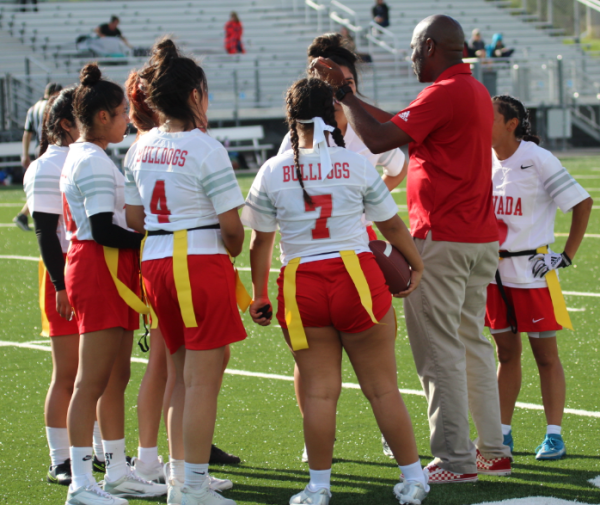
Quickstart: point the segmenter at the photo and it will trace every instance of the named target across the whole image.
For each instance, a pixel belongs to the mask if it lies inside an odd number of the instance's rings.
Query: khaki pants
[[[447,470],[457,473],[476,473],[476,453],[474,444],[469,438],[469,409],[480,437],[474,442],[485,458],[511,457],[510,450],[503,443],[494,349],[483,333],[487,287],[493,278],[498,262],[498,242],[478,244],[432,241],[430,233],[426,240],[414,239],[425,265],[425,271],[419,286],[404,302],[405,315],[409,338],[418,373],[428,401],[428,413],[431,435],[430,444],[435,463]]]

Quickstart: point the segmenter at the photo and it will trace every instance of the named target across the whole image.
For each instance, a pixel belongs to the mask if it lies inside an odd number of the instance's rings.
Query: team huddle
[[[422,504],[433,484],[475,482],[480,474],[510,476],[513,445],[511,422],[520,387],[521,332],[527,332],[540,372],[548,430],[535,458],[556,459],[567,454],[561,431],[566,390],[556,342],[557,330],[571,326],[556,271],[570,265],[582,241],[591,210],[591,197],[530,132],[527,110],[511,96],[491,97],[462,61],[464,35],[459,24],[447,16],[433,16],[416,25],[412,43],[414,70],[421,82],[433,82],[406,109],[393,116],[358,99],[358,58],[335,33],[317,37],[308,50],[308,76],[295,82],[284,96],[289,130],[277,155],[263,163],[244,201],[226,149],[207,133],[208,84],[204,71],[193,59],[183,56],[169,38],[157,42],[145,67],[131,72],[124,88],[103,78],[96,63],[83,67],[78,87],[65,89],[47,104],[40,156],[27,170],[24,185],[41,252],[40,297],[44,330],[51,338],[54,371],[44,413],[51,460],[47,481],[69,486],[65,505],[125,505],[128,498],[165,496],[169,505],[236,505],[223,495],[234,483],[210,475],[208,463],[241,461],[212,445],[220,387],[233,345],[248,336],[239,312],[248,310],[254,323],[266,327],[275,315],[295,362],[294,385],[304,425],[305,448],[301,458],[309,464],[309,484],[290,498],[289,504],[329,505],[337,403],[341,390],[341,357],[346,351],[381,431],[384,453],[397,462],[401,479],[391,490],[401,504]],[[398,389],[395,355],[397,324],[391,297],[403,298],[407,328],[416,366],[427,397],[433,461],[422,468],[409,414]],[[129,379],[133,332],[139,328],[141,314],[150,327],[150,360],[138,395],[139,455],[130,460],[125,456],[124,395]],[[378,238],[374,227],[410,264],[410,286],[393,294],[368,244]],[[573,213],[571,230],[563,254],[550,251],[556,208]],[[248,294],[232,262],[244,245],[244,226],[252,229],[250,252],[252,295]],[[105,152],[109,144],[121,142],[131,120],[138,132],[120,171]],[[281,271],[278,278],[277,308],[269,297],[269,274],[277,231],[280,235]],[[390,192],[406,177],[411,230],[406,227]],[[168,435],[169,462],[158,457],[157,438],[163,412]],[[500,364],[497,377],[493,349],[482,331],[488,325],[495,341]],[[469,411],[480,436],[474,443],[469,436]],[[409,143],[410,164],[399,148]],[[97,484],[93,471],[106,473]]]

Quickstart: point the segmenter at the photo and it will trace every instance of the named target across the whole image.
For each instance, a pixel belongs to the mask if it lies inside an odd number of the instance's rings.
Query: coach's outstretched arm
[[[350,93],[344,97],[342,104],[345,114],[352,127],[371,152],[377,154],[391,150],[412,142],[412,138],[391,121],[392,115],[359,99],[354,94]],[[320,78],[339,88],[345,83],[345,78],[339,66],[328,58],[319,57],[311,63],[311,71]]]

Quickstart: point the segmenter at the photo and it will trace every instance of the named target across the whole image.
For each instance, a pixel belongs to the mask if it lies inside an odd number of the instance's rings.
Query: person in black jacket
[[[376,4],[373,6],[372,11],[373,20],[379,25],[383,27],[387,27],[390,25],[389,20],[389,8],[386,3],[382,0],[376,0]]]

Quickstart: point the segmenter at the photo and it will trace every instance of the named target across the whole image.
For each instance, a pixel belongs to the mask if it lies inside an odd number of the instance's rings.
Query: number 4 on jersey
[[[330,233],[327,224],[327,220],[332,214],[332,194],[321,195],[311,196],[312,204],[305,202],[305,212],[315,211],[317,207],[320,208],[320,214],[316,221],[316,225],[312,232],[312,239],[323,239],[330,238]]]
[[[171,212],[168,208],[165,189],[165,180],[157,180],[151,197],[150,208],[152,214],[158,215],[158,223],[168,223]]]

